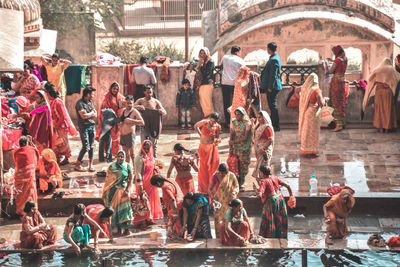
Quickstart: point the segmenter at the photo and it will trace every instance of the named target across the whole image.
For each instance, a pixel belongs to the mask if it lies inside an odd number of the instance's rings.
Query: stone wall
[[[176,95],[181,82],[183,78],[183,65],[176,65],[169,68],[170,74],[170,80],[167,82],[161,82],[159,78],[160,71],[157,71],[157,77],[159,82],[155,89],[155,93],[157,97],[161,102],[168,113],[163,119],[163,125],[169,127],[178,125],[178,113],[175,105]],[[97,89],[95,96],[94,103],[97,110],[100,105],[106,93],[108,92],[109,86],[113,81],[118,81],[122,86],[124,77],[124,66],[92,66],[92,85]],[[360,123],[361,110],[363,94],[352,86],[350,86],[350,94],[346,110],[348,122],[353,123]],[[278,106],[281,123],[296,124],[298,121],[298,110],[287,108],[285,104],[290,88],[285,86],[278,96]],[[224,121],[222,94],[221,88],[215,88],[213,95],[213,101],[215,110],[221,115],[221,122]],[[76,122],[77,116],[75,109],[75,103],[82,96],[75,94],[66,98],[66,105],[72,119]],[[192,114],[193,122],[199,121],[202,117],[201,110],[199,107]],[[364,122],[371,122],[373,112],[371,107],[369,107]],[[266,95],[264,93],[261,99],[263,109],[268,110]],[[324,96],[328,96],[328,92],[323,92]],[[251,67],[255,70],[254,66]]]

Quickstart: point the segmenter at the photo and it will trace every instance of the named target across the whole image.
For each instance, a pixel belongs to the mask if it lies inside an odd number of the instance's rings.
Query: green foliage
[[[121,62],[127,64],[134,64],[139,62],[140,56],[145,55],[149,57],[149,62],[153,61],[159,56],[165,56],[170,58],[175,61],[184,62],[184,52],[176,48],[174,43],[167,44],[163,41],[157,42],[153,40],[148,41],[143,44],[140,42],[134,40],[130,41],[121,41],[118,39],[113,39],[103,50],[103,52],[106,52],[121,58]]]
[[[352,62],[350,61],[348,66],[347,69],[347,70],[352,71],[361,71],[361,63]]]
[[[41,12],[44,26],[49,29],[57,30],[62,33],[72,32],[79,29],[88,27],[98,27],[101,22],[100,20],[112,21],[113,17],[117,17],[121,15],[121,8],[125,0],[39,0],[41,7]],[[99,20],[95,20],[93,14],[99,14],[100,16]]]

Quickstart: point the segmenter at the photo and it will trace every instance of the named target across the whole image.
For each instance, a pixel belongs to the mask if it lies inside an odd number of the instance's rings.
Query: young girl
[[[167,174],[167,178],[170,178],[173,168],[175,168],[177,172],[176,181],[181,189],[182,192],[185,196],[189,192],[195,192],[194,181],[193,183],[193,178],[190,172],[192,168],[198,173],[198,167],[196,163],[191,156],[187,156],[182,152],[190,152],[184,148],[182,144],[179,143],[174,146],[174,150],[175,154],[172,158]]]

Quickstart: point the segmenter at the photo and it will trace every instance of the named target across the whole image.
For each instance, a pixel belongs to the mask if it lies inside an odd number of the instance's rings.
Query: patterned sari
[[[141,153],[135,157],[135,169],[136,181],[139,177],[143,182],[143,188],[147,195],[149,199],[150,207],[150,212],[143,216],[136,216],[134,219],[135,226],[145,220],[147,221],[154,222],[159,219],[163,218],[163,214],[161,204],[159,193],[159,188],[151,185],[150,179],[155,173],[155,168],[156,164],[153,152],[153,146],[150,140],[144,140],[141,147]],[[145,143],[150,143],[150,149],[148,153],[144,151],[143,147]]]
[[[228,174],[223,178],[221,182],[218,186],[214,198],[215,200],[222,204],[222,208],[214,212],[215,224],[216,236],[218,237],[219,228],[219,224],[223,219],[227,210],[230,209],[229,204],[232,200],[236,198],[239,192],[239,184],[235,176],[232,172],[228,172]]]
[[[238,179],[240,186],[243,185],[246,176],[249,170],[250,158],[252,137],[251,130],[250,121],[243,107],[239,107],[234,111],[238,111],[244,115],[242,122],[236,119],[232,119],[232,126],[231,133],[233,137],[233,141],[241,139],[245,136],[246,130],[247,125],[250,130],[247,136],[247,140],[243,142],[239,143],[235,143],[233,146],[233,151],[234,155],[238,158],[239,168],[239,175]]]
[[[187,204],[185,200],[182,202],[182,206],[187,209],[188,213],[187,223],[187,227],[188,233],[191,233],[195,224],[198,209],[202,210],[200,217],[200,219],[196,233],[195,238],[212,238],[211,231],[209,216],[209,204],[208,199],[202,196],[198,196],[200,197],[191,205]],[[181,210],[180,214],[182,225],[183,223],[183,210]]]
[[[277,183],[276,179],[266,178],[261,182],[260,188],[260,192],[263,204],[263,209],[261,219],[260,230],[258,234],[266,238],[287,238],[288,226],[287,213],[287,209],[285,201],[281,193],[275,189],[280,187]]]
[[[300,96],[299,107],[299,134],[301,142],[301,146],[300,151],[303,154],[318,154],[319,148],[319,139],[321,120],[321,109],[317,103],[317,98],[321,91],[318,87],[318,78],[315,74],[311,74],[307,79],[304,85],[301,90]]]
[[[331,80],[330,97],[330,104],[334,109],[333,115],[336,121],[337,126],[343,127],[345,124],[345,114],[346,116],[345,108],[348,96],[348,91],[346,92],[345,74],[347,67],[347,59],[342,59],[344,58],[337,57],[334,61],[336,68],[333,76]]]
[[[257,162],[252,175],[253,177],[258,178],[258,175],[260,166],[266,166],[270,167],[273,152],[274,144],[274,132],[271,119],[269,115],[265,110],[260,112],[264,118],[266,122],[265,124],[260,124],[255,127],[254,132],[254,149]],[[264,153],[264,149],[267,143],[271,138],[271,143]]]
[[[125,192],[126,188],[128,184],[128,178],[132,171],[131,165],[124,160],[120,165],[117,161],[110,165],[107,171],[107,174],[103,189],[103,193],[102,198],[104,202],[105,206],[113,207],[114,213],[112,217],[112,225],[124,229],[128,228],[131,224],[133,217],[133,213],[131,205],[130,197]]]

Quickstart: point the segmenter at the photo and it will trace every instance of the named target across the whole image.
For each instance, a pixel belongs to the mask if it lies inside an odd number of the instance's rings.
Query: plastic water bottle
[[[315,174],[313,174],[310,179],[309,182],[309,190],[310,196],[317,196],[318,194],[318,182]]]

